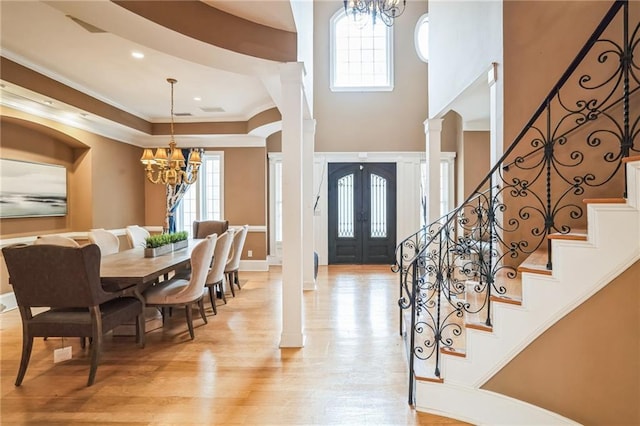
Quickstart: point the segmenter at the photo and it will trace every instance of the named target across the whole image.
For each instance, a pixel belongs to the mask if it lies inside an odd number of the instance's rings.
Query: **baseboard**
[[[239,271],[269,271],[269,264],[267,260],[240,260]]]
[[[10,292],[0,295],[0,313],[12,310],[16,308],[17,308],[17,302],[15,298],[15,294],[13,292]]]

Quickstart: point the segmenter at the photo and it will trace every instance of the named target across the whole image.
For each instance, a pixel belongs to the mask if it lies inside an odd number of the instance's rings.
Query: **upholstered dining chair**
[[[126,233],[127,239],[131,248],[142,247],[146,247],[146,238],[150,236],[150,233],[146,229],[141,227],[137,225],[131,225],[126,227],[125,231]]]
[[[226,265],[225,270],[233,298],[235,296],[234,283],[240,290],[240,286],[238,274],[241,256],[248,231],[249,225],[245,225],[237,228],[234,237],[230,257]]]
[[[52,245],[62,246],[69,247],[79,247],[80,245],[78,242],[71,238],[59,235],[45,235],[43,236],[38,236],[36,240],[34,241],[33,245],[45,245],[43,244]]]
[[[220,235],[224,233],[228,229],[229,225],[228,220],[208,220],[204,221],[193,221],[193,238],[198,239],[206,238],[209,235],[215,234]]]
[[[35,337],[89,337],[91,342],[91,364],[87,386],[91,386],[94,382],[102,347],[103,334],[122,324],[135,319],[137,327],[136,337],[140,347],[144,346],[144,322],[142,304],[139,299],[132,297],[125,297],[122,292],[107,293],[101,285],[100,276],[101,255],[97,245],[91,244],[81,247],[70,247],[45,244],[41,245],[31,245],[9,246],[2,249],[9,274],[9,282],[13,288],[22,321],[23,333],[22,355],[15,385],[20,386],[27,370]],[[37,313],[32,312],[32,308],[50,307],[50,309]]]
[[[147,306],[153,306],[162,308],[185,307],[187,323],[191,339],[194,340],[194,334],[192,312],[194,305],[198,306],[202,318],[205,324],[208,322],[204,311],[203,298],[205,287],[205,281],[214,251],[216,243],[216,238],[206,238],[194,247],[191,254],[191,274],[189,280],[181,278],[173,278],[163,281],[148,289],[143,294]]]
[[[88,234],[89,241],[94,244],[96,244],[100,249],[102,257],[103,256],[116,253],[119,251],[119,239],[116,235],[109,231],[102,229],[92,229]]]
[[[216,298],[213,291],[218,291],[220,294],[225,304],[227,303],[224,288],[225,275],[224,271],[230,251],[233,240],[235,229],[231,228],[216,238],[217,242],[213,256],[213,261],[206,278],[205,284],[208,289],[211,304],[214,314],[217,314]]]

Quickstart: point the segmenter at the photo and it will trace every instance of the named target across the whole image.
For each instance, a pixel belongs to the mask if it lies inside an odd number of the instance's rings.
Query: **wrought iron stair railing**
[[[640,48],[640,25],[636,19],[630,22],[630,3],[626,0],[614,2],[594,32],[520,133],[472,194],[456,209],[408,237],[397,246],[394,270],[400,274],[400,332],[406,332],[409,350],[409,403],[414,404],[415,362],[430,360],[434,376],[439,379],[442,350],[459,350],[458,345],[463,345],[465,322],[478,321],[488,328],[492,326],[491,297],[505,295],[519,279],[517,267],[531,254],[540,250],[546,251],[547,268],[552,269],[550,235],[554,233],[566,234],[587,226],[582,199],[626,195],[624,158],[640,153],[640,143],[635,142],[640,131],[639,98],[631,96],[640,88],[640,64],[636,62]]]

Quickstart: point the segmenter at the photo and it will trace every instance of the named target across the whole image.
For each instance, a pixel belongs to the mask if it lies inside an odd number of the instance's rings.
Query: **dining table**
[[[185,268],[189,265],[192,250],[200,240],[191,239],[187,247],[155,257],[145,257],[145,249],[140,247],[125,250],[102,257],[101,261],[100,274],[103,287],[109,291],[117,291],[134,288],[141,293],[163,276],[171,272]]]

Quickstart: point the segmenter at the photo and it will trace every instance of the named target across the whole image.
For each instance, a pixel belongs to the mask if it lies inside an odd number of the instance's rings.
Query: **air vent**
[[[65,15],[69,18],[87,31],[91,33],[106,33],[107,31],[92,25],[75,17],[70,15]]]
[[[185,117],[192,116],[192,114],[188,112],[183,112],[179,113],[174,113],[174,116],[179,117]]]
[[[203,112],[208,113],[212,113],[225,112],[224,108],[220,107],[202,107],[200,108]]]

